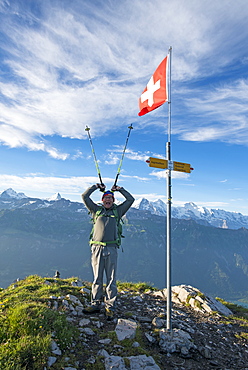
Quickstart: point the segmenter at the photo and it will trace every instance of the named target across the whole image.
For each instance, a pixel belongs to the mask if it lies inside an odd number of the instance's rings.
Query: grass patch
[[[48,280],[35,275],[33,275],[12,285],[8,288],[0,291],[0,369],[11,370],[30,370],[39,370],[45,366],[51,350],[51,342],[52,338],[57,341],[61,350],[65,350],[69,348],[73,340],[77,338],[79,334],[77,330],[66,320],[66,316],[62,310],[56,311],[49,308],[49,296],[62,296],[69,293],[78,296],[82,299],[79,292],[80,288],[71,286],[70,280],[50,279],[49,284]]]
[[[25,335],[22,339],[18,338],[9,340],[5,343],[1,343],[0,350],[0,368],[7,370],[20,370],[27,369],[40,370],[46,364],[48,355],[50,351],[50,344],[51,340],[49,335],[41,335],[31,336]]]
[[[219,298],[215,298],[217,299],[223,304],[230,309],[233,313],[233,315],[226,318],[227,319],[222,322],[227,325],[228,324],[233,324],[234,322],[239,323],[240,327],[245,328],[243,329],[247,331],[242,331],[239,333],[235,334],[235,337],[239,339],[243,339],[248,340],[248,309],[244,307],[231,303]]]
[[[129,312],[125,312],[124,315],[126,318],[132,318],[134,314],[132,313],[134,312],[127,311]]]
[[[239,339],[243,339],[248,340],[248,333],[244,332],[239,333],[241,334],[235,334],[235,337]]]
[[[149,291],[157,290],[157,288],[153,287],[154,286],[147,284],[149,283],[141,282],[136,283],[130,282],[125,282],[117,281],[117,286],[119,290],[127,290],[133,292],[139,292],[141,293]]]
[[[195,300],[195,307],[196,307],[201,310],[202,308],[202,307],[201,303],[197,300]]]
[[[205,294],[201,293],[203,292],[198,292],[197,295],[199,297],[203,299],[204,301],[206,298]]]
[[[225,301],[225,300],[218,297],[215,298],[219,301],[233,312],[234,315],[238,317],[242,317],[245,321],[248,316],[248,309],[242,306],[232,303]]]
[[[100,356],[96,358],[96,362],[92,364],[88,363],[90,364],[85,364],[84,366],[86,370],[105,370],[104,359],[102,356]]]

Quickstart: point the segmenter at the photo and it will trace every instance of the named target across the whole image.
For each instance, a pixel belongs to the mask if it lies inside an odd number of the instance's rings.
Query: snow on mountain
[[[135,200],[135,201],[132,206],[132,207],[140,210],[144,210],[149,211],[154,214],[156,214],[156,212],[153,206],[153,202],[149,202],[148,200],[144,198],[139,198],[141,199]]]
[[[201,207],[191,202],[185,204],[181,207],[172,207],[171,213],[173,218],[182,219],[191,219],[197,221],[195,222],[211,225],[215,227],[237,229],[243,227],[248,228],[248,216],[242,215],[241,213],[233,212],[217,209],[209,209],[205,207]],[[161,200],[152,201],[148,201],[147,199],[142,198],[134,201],[133,207],[140,210],[144,210],[149,211],[154,214],[162,216],[166,215],[167,205]]]
[[[55,193],[55,194],[51,196],[51,197],[46,200],[50,201],[55,201],[63,199],[62,198],[60,194],[61,193]]]
[[[165,203],[161,200],[159,199],[153,202],[153,207],[156,213],[160,215],[166,215],[166,207],[167,207]]]
[[[159,199],[153,202],[151,202],[144,198],[140,198],[136,200],[135,200],[132,206],[134,208],[151,212],[152,214],[161,215],[166,215],[166,205],[163,201]]]
[[[176,207],[172,206],[171,212],[172,218],[191,220],[193,220],[201,224],[222,228],[237,229],[243,227],[248,229],[248,216],[243,215],[240,213],[227,211],[219,209],[210,209],[205,207],[201,207],[191,202],[183,204],[185,205],[181,207]],[[69,209],[81,210],[85,208],[81,203],[71,202],[68,200],[64,200],[58,192],[48,199],[29,198],[23,193],[18,193],[11,188],[10,188],[0,193],[0,208],[5,209],[13,209],[22,207],[31,207],[34,209],[48,207],[61,207],[64,209],[71,208]],[[149,201],[143,197],[139,199],[135,200],[132,207],[140,210],[147,211],[154,215],[165,216],[167,212],[167,205],[161,200]]]
[[[0,198],[9,199],[13,198],[16,199],[20,199],[27,198],[27,196],[23,193],[18,193],[11,188],[8,188],[8,189],[4,191],[0,194]]]

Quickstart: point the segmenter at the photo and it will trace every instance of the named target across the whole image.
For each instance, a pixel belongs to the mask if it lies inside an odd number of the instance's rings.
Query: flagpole
[[[168,75],[169,75],[168,82],[168,139],[166,149],[167,158],[168,162],[167,179],[167,259],[166,261],[167,269],[167,316],[166,314],[167,320],[167,331],[172,333],[171,312],[172,308],[171,299],[171,202],[172,197],[171,192],[172,183],[171,185],[171,61],[172,47],[170,47],[169,52],[169,56],[168,60],[169,64]]]

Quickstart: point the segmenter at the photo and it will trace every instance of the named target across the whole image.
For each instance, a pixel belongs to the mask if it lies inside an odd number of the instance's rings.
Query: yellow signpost
[[[153,167],[157,168],[166,169],[168,168],[168,160],[167,160],[156,158],[151,157],[146,161],[149,165],[149,167]]]
[[[153,167],[163,169],[167,169],[168,167],[168,160],[157,158],[150,157],[146,162],[149,164],[149,167]],[[171,165],[172,163],[171,169],[175,171],[190,173],[193,169],[190,164],[186,163],[178,162],[174,161],[170,161]]]
[[[191,171],[192,169],[190,164],[178,162],[173,161],[173,170],[176,171],[182,172],[191,173]]]

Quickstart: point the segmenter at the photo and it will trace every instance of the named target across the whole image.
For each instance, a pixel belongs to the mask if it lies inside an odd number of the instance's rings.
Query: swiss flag
[[[149,81],[140,98],[139,99],[139,106],[140,112],[137,114],[140,116],[144,115],[149,112],[157,108],[167,101],[168,101],[167,84],[167,73],[168,55],[160,64]]]

